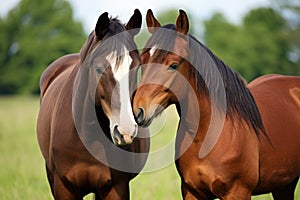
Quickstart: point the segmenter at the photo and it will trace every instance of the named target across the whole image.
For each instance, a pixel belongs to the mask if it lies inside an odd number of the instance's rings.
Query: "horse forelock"
[[[159,53],[169,54],[168,53],[173,51],[173,45],[175,42],[176,34],[175,30],[175,26],[171,24],[169,24],[157,29],[155,33],[148,39],[143,49],[142,54],[142,55],[148,52],[153,56],[155,50],[163,50]]]
[[[117,44],[119,41],[120,45],[123,41],[124,45],[129,46],[128,50],[129,49],[137,49],[132,37],[130,39],[130,35],[129,33],[125,34],[127,32],[125,27],[118,18],[110,18],[110,24],[107,32],[105,36],[100,40],[98,40],[94,30],[90,33],[87,40],[83,46],[80,51],[81,62],[84,62],[86,58],[96,50],[99,48],[101,48],[101,44],[111,37],[116,36],[116,38],[110,40],[111,41],[115,41],[115,39],[117,39]],[[111,48],[107,48],[107,51],[112,51],[116,49],[120,49],[117,45],[113,45],[109,47]],[[118,37],[119,34],[123,35],[122,36],[126,35],[127,36],[122,38]],[[93,55],[97,57],[97,54]]]
[[[150,38],[149,38],[144,46],[143,50],[141,54],[142,57],[146,58],[146,60],[150,57],[156,58],[154,60],[150,60],[154,63],[160,63],[165,59],[167,55],[173,52],[174,45],[176,36],[175,27],[173,24],[169,24],[157,29]]]

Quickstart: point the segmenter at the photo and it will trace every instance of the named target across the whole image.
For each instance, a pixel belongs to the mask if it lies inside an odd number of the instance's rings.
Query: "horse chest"
[[[200,148],[198,143],[193,143],[181,157],[177,160],[177,167],[184,181],[184,183],[197,192],[199,196],[205,193],[210,193],[219,197],[225,196],[231,189],[236,181],[243,182],[247,185],[254,187],[258,179],[258,156],[258,152],[254,150],[254,148],[256,143],[254,139],[253,142],[245,143],[241,142],[238,137],[233,137],[229,140],[225,140],[227,136],[224,133],[214,148],[206,157],[202,158],[199,157]],[[252,149],[251,152],[247,150]],[[220,142],[222,141],[228,141],[226,142]]]
[[[196,161],[190,161],[186,160],[183,155],[183,158],[178,159],[177,163],[177,167],[179,171],[185,185],[192,191],[197,194],[198,198],[202,199],[202,197],[215,196],[224,196],[227,192],[231,186],[234,180],[229,173],[224,174],[221,169],[219,169],[215,166],[210,163],[209,160],[204,159]]]

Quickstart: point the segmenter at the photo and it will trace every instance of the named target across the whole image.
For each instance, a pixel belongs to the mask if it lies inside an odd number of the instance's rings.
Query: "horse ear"
[[[137,9],[135,9],[133,14],[128,22],[125,27],[127,31],[128,30],[132,30],[129,32],[134,36],[139,33],[142,23],[142,17],[141,12]]]
[[[108,13],[106,12],[104,12],[98,19],[95,29],[95,33],[97,37],[99,40],[103,39],[103,38],[108,31],[109,26],[110,22],[110,20],[108,16]]]
[[[152,35],[156,30],[156,28],[162,27],[161,26],[161,25],[154,16],[152,11],[150,8],[147,12],[146,19],[148,30]]]
[[[185,35],[188,33],[189,27],[189,23],[188,18],[186,14],[183,10],[179,10],[179,15],[176,22],[176,31]]]

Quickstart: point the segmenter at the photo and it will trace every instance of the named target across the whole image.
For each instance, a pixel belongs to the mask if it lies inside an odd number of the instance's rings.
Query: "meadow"
[[[36,97],[0,97],[0,199],[11,200],[30,200],[48,200],[52,198],[48,184],[44,167],[44,161],[40,153],[36,137],[36,122],[39,105],[39,99]],[[130,185],[131,189],[131,199],[135,200],[148,199],[162,200],[167,199],[177,200],[181,199],[180,190],[180,180],[173,163],[158,170],[141,174],[131,181]],[[173,141],[178,117],[174,112],[174,108],[171,108],[157,120],[154,123],[151,127],[152,140],[151,151],[160,149]],[[260,200],[268,200],[273,198],[268,194],[261,196],[254,197],[251,199]],[[295,200],[300,200],[300,188],[298,184]],[[84,199],[92,199],[91,194]]]

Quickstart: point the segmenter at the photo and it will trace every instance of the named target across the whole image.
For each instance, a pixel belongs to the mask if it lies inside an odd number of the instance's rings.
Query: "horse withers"
[[[156,116],[160,114],[162,110],[170,105],[175,104],[181,120],[177,131],[175,151],[176,166],[182,181],[182,194],[184,199],[238,199],[242,200],[251,199],[251,195],[272,192],[274,199],[282,200],[293,199],[295,189],[300,172],[300,78],[291,76],[269,75],[255,80],[247,86],[242,77],[226,65],[194,37],[188,33],[189,27],[188,17],[185,12],[181,10],[175,25],[169,24],[161,27],[150,9],[148,11],[146,19],[149,32],[153,35],[148,40],[141,55],[142,63],[142,76],[137,90],[134,96],[133,107],[136,121],[142,126],[148,126]]]
[[[140,58],[133,38],[139,31],[142,22],[140,10],[136,10],[125,26],[117,18],[109,18],[108,13],[104,13],[99,17],[95,29],[89,36],[80,53],[64,56],[53,62],[44,72],[41,77],[40,84],[41,95],[39,112],[37,124],[37,132],[38,140],[42,154],[46,162],[47,176],[54,199],[81,199],[89,193],[95,193],[96,199],[129,199],[129,181],[139,173],[145,164],[149,148],[148,129],[139,128],[135,122],[131,106],[131,93],[136,85],[136,81],[129,81],[137,79],[134,70],[140,63]]]

